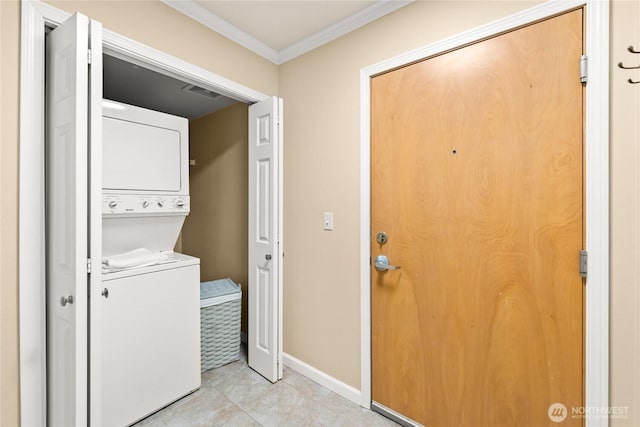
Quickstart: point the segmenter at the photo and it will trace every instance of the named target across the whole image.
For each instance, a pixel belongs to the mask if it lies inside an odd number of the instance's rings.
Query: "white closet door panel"
[[[49,34],[46,55],[47,66],[46,103],[47,126],[46,133],[46,182],[47,279],[48,425],[53,426],[87,425],[87,298],[87,248],[88,244],[87,221],[88,104],[88,18],[79,14],[75,14]]]
[[[279,330],[280,260],[281,256],[279,236],[280,159],[279,154],[281,139],[278,122],[281,100],[275,96],[253,105],[249,109],[249,263],[248,316],[249,320],[248,343],[248,365],[269,380],[275,382],[281,377],[278,361],[280,351],[279,342]]]
[[[102,226],[102,92],[103,85],[102,80],[103,71],[102,54],[102,25],[98,22],[90,20],[90,38],[89,45],[92,52],[92,59],[89,69],[90,82],[89,87],[89,183],[89,256],[91,260],[91,272],[89,282],[89,309],[90,313],[89,356],[89,425],[98,427],[102,412],[102,401],[100,389],[101,379],[101,374],[98,368],[102,353],[99,337],[102,318],[101,312],[102,296]]]

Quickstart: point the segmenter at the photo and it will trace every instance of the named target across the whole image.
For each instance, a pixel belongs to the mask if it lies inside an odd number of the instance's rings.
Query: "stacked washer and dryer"
[[[188,123],[187,119],[107,100],[103,104],[103,191],[102,214],[103,285],[101,311],[100,361],[102,426],[130,425],[200,387],[200,309],[199,294],[200,272],[199,259],[173,251],[185,219],[189,212],[188,137]]]

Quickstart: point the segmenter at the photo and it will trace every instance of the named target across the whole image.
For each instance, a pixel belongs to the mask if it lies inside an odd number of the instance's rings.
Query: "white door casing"
[[[283,99],[271,97],[249,107],[249,196],[248,209],[249,213],[248,272],[248,365],[273,383],[281,377],[281,369],[278,365],[280,349],[279,336],[280,323],[279,306],[281,291],[280,267],[281,263],[280,232],[281,174],[280,149],[282,145],[279,118]]]
[[[88,341],[88,229],[89,105],[89,83],[93,89],[102,86],[102,72],[91,75],[88,64],[90,20],[81,14],[76,14],[50,33],[46,54],[48,75],[46,104],[47,126],[46,150],[47,266],[46,282],[47,290],[48,426],[86,425],[88,421],[87,383],[88,367],[87,349]],[[91,29],[99,29],[99,24],[92,24]]]

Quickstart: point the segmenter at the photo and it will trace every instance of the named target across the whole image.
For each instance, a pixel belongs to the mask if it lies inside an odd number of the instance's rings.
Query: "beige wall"
[[[524,9],[535,3],[524,2],[419,1],[288,63],[280,66],[280,96],[284,98],[285,111],[284,152],[285,197],[284,218],[285,225],[284,302],[284,351],[301,360],[360,390],[360,297],[359,254],[359,73],[361,68]],[[323,211],[334,211],[334,232],[322,231]]]
[[[182,252],[201,258],[201,280],[206,281],[228,277],[242,286],[242,330],[246,331],[248,259],[247,261],[248,241],[247,226],[248,220],[248,105],[237,103],[224,109],[190,122],[190,159],[195,159],[197,165],[190,167],[190,181],[191,211],[182,230]]]
[[[628,78],[640,79],[640,72],[621,70],[615,65],[621,61],[628,65],[639,65],[640,55],[629,54],[626,49],[630,44],[640,48],[640,1],[614,1],[611,10],[611,147],[611,290],[610,299],[611,321],[610,325],[611,353],[610,401],[612,406],[629,406],[629,418],[612,420],[611,427],[631,427],[640,425],[640,85],[631,85],[626,82]]]
[[[19,3],[11,0],[0,0],[1,23],[0,30],[2,43],[1,56],[0,102],[2,114],[1,119],[0,174],[0,280],[0,398],[0,425],[10,427],[18,424],[18,390],[17,253],[18,118],[19,62]],[[59,8],[68,11],[79,11],[102,22],[104,27],[163,51],[266,94],[278,95],[278,67],[157,1],[88,1],[82,2],[60,1],[50,3]]]
[[[16,426],[18,418],[18,398],[19,394],[18,377],[18,348],[17,321],[18,314],[17,291],[17,258],[18,154],[18,73],[19,51],[18,37],[19,25],[19,3],[11,1],[0,1],[0,32],[1,36],[0,79],[0,255],[0,426]]]

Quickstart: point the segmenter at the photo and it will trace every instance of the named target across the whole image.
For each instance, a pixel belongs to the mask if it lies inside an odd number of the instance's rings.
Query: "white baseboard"
[[[358,405],[362,405],[361,391],[303,362],[288,354],[283,353],[283,361],[284,365],[302,375],[321,385]]]

